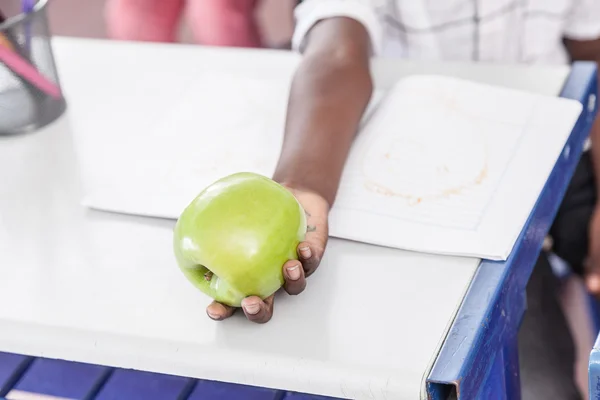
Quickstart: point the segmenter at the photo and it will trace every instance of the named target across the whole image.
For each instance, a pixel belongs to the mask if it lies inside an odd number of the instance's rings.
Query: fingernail
[[[302,257],[306,259],[310,258],[312,254],[310,248],[311,247],[305,246],[307,247],[303,247],[299,248],[299,251]]]
[[[208,316],[212,319],[214,320],[218,320],[222,317],[218,314],[209,312],[208,310],[207,312]]]
[[[251,303],[249,304],[243,304],[243,307],[246,313],[253,315],[258,313],[260,310],[260,305],[256,303]]]
[[[299,279],[301,275],[300,268],[299,270],[299,265],[294,265],[296,266],[289,267],[287,268],[288,276],[290,279],[295,281]]]

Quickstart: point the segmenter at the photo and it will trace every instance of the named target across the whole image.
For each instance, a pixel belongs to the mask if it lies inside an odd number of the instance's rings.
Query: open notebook
[[[400,80],[386,93],[376,93],[351,151],[330,220],[331,236],[379,245],[431,253],[461,255],[500,260],[508,256],[582,110],[582,105],[575,101],[525,92],[436,75],[413,75]],[[275,168],[283,137],[289,82],[278,80],[258,80],[224,74],[201,75],[181,98],[158,119],[151,131],[107,133],[102,145],[79,152],[85,172],[86,205],[95,209],[176,219],[185,206],[207,185],[228,174],[241,171],[253,171],[269,176]]]

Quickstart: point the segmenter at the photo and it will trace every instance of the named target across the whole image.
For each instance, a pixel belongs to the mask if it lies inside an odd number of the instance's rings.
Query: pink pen
[[[4,46],[0,46],[0,62],[4,63],[7,67],[44,93],[55,98],[61,98],[62,96],[61,92],[58,86],[39,73],[39,71],[28,62],[22,58],[15,52]]]

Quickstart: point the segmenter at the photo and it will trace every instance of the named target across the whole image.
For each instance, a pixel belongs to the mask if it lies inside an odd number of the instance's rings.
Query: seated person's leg
[[[255,17],[255,13],[259,0],[192,0],[188,2],[189,20],[196,41],[200,44],[218,46],[251,47],[261,47],[261,37]]]
[[[547,257],[547,253],[542,252],[537,262],[527,287],[527,296],[528,306],[519,335],[519,353],[521,365],[521,374],[524,400],[549,399],[581,399],[575,380],[575,343],[559,301],[560,282],[553,272]],[[596,190],[593,167],[590,154],[584,153],[577,167],[550,231],[553,243],[552,251],[567,262],[576,273],[583,274],[583,264],[588,252],[589,225],[596,202]]]
[[[522,393],[522,400],[540,400],[544,399],[565,400],[580,400],[581,396],[576,385],[574,372],[575,360],[575,348],[573,339],[558,299],[559,281],[553,272],[545,252],[538,259],[527,287],[527,309],[518,335]]]
[[[107,28],[109,37],[116,39],[125,40],[163,42],[173,42],[176,40],[178,23],[183,10],[184,0],[107,0],[106,11]]]
[[[561,290],[559,300],[571,331],[574,340],[575,348],[575,380],[582,394],[587,399],[589,395],[588,381],[589,355],[596,337],[594,322],[590,317],[594,311],[590,305],[589,300],[589,293],[587,290],[585,282],[580,276],[574,274],[562,280]]]

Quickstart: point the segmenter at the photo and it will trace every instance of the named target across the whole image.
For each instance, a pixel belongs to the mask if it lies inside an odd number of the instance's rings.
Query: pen
[[[35,6],[36,0],[22,0],[22,11],[25,15],[24,27],[25,29],[25,45],[24,43],[26,57],[30,59],[31,43],[31,22],[29,19],[33,10]]]
[[[9,31],[0,31],[0,45],[7,47],[11,50],[15,51],[19,51],[18,45],[18,41],[11,35]],[[0,11],[0,25],[4,23],[7,19],[3,13],[1,9]]]
[[[0,46],[4,46],[10,49],[11,50],[15,50],[15,49],[11,40],[2,32],[0,32]],[[6,20],[6,18],[0,9],[0,24],[3,24]]]
[[[0,46],[0,62],[4,63],[9,69],[19,76],[25,81],[44,93],[52,97],[57,98],[61,98],[61,92],[57,85],[45,78],[39,71],[16,52],[5,46]]]
[[[8,48],[9,50],[14,51],[14,48],[12,44],[8,38],[2,33],[0,33],[0,46],[3,46]]]
[[[56,98],[60,98],[62,94],[58,86],[49,80],[44,76],[32,65],[28,62],[28,58],[17,50],[22,50],[15,39],[14,41],[9,31],[3,32],[0,31],[0,62],[6,65],[10,71],[17,75],[30,90],[37,90],[49,96]],[[0,9],[0,24],[4,23],[7,19]]]

